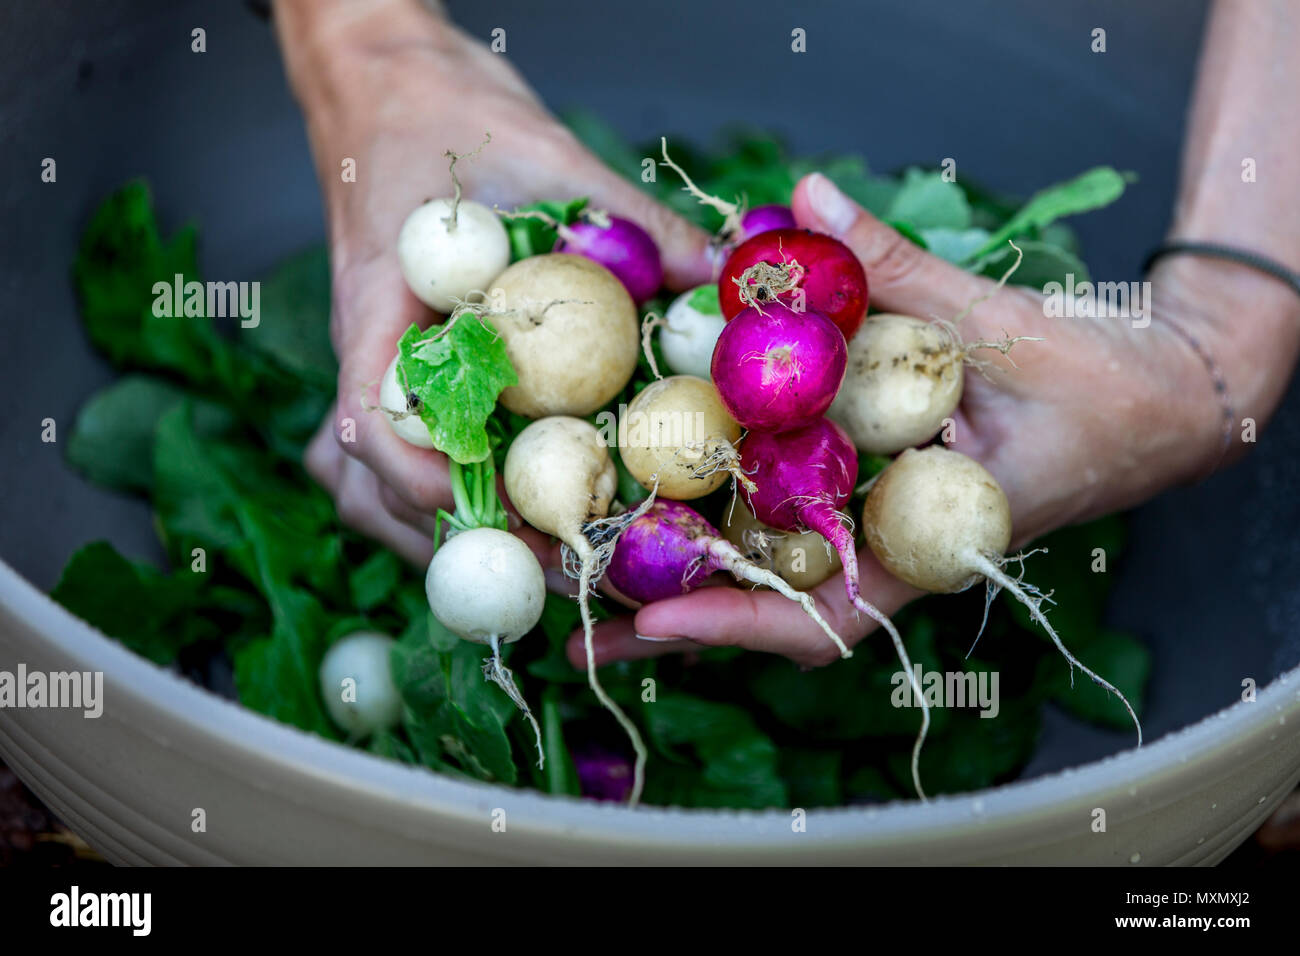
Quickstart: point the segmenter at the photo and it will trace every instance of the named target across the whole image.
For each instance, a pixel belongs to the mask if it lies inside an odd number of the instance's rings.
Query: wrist
[[[1157,317],[1180,342],[1170,345],[1181,362],[1179,378],[1190,416],[1187,427],[1196,436],[1200,462],[1189,478],[1199,477],[1243,455],[1282,399],[1300,353],[1300,298],[1284,283],[1247,265],[1186,254],[1168,257],[1151,272]]]

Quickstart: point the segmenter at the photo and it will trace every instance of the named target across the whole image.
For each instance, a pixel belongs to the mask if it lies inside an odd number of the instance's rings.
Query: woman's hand
[[[1237,394],[1239,415],[1256,414],[1261,426],[1285,382],[1287,363],[1265,384],[1258,372],[1237,368],[1243,348],[1229,345],[1213,315],[1223,298],[1191,286],[1198,272],[1155,275],[1153,314],[1140,318],[1048,318],[1045,296],[1024,288],[996,286],[925,252],[857,206],[823,176],[814,173],[799,184],[792,204],[800,225],[838,237],[858,255],[869,278],[872,304],[880,310],[950,320],[987,295],[958,326],[964,341],[998,341],[1012,335],[1042,338],[1015,344],[1010,361],[994,350],[976,353],[991,364],[986,376],[970,368],[950,447],[983,463],[1005,488],[1013,513],[1016,548],[1052,529],[1131,506],[1171,484],[1189,480],[1212,469],[1222,453],[1223,414],[1210,372],[1187,340],[1189,336],[1227,365],[1222,371],[1228,382],[1253,382]],[[732,586],[708,588],[643,607],[634,618],[608,622],[598,632],[598,660],[643,657],[700,645],[733,645],[785,655],[806,666],[825,664],[837,659],[836,649],[796,605],[776,595]],[[845,596],[843,576],[838,574],[813,591],[820,611],[847,643],[854,644],[876,625],[856,615]],[[868,549],[859,554],[863,595],[890,615],[920,593],[883,572]],[[579,664],[578,648],[570,646],[570,658]]]
[[[413,562],[428,563],[435,510],[452,506],[444,457],[412,446],[395,436],[382,414],[364,411],[363,390],[371,406],[400,336],[414,322],[426,327],[435,317],[406,287],[396,257],[396,238],[406,216],[428,198],[453,194],[445,152],[470,153],[491,133],[491,143],[455,168],[467,197],[506,209],[541,198],[590,197],[593,204],[637,221],[653,235],[662,251],[668,284],[681,289],[708,280],[707,237],[608,170],[548,113],[508,61],[411,0],[284,0],[274,8],[291,84],[304,112],[328,220],[333,286],[332,338],[340,363],[337,404],[308,450],[305,465],[335,497],[344,522],[385,543]]]

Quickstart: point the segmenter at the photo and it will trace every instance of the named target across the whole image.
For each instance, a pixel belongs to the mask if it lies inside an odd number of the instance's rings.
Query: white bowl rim
[[[359,794],[367,792],[445,817],[481,821],[482,806],[509,799],[513,825],[554,832],[582,831],[588,837],[617,844],[637,835],[648,838],[707,839],[710,848],[758,848],[789,845],[790,810],[729,810],[621,805],[454,778],[322,738],[249,710],[146,660],[61,607],[0,558],[0,604],[38,634],[49,635],[59,650],[78,660],[77,669],[103,672],[161,714],[269,763],[289,764],[296,770]],[[1055,813],[1063,801],[1101,802],[1105,795],[1148,787],[1153,779],[1195,772],[1197,762],[1241,747],[1240,738],[1293,717],[1292,728],[1300,727],[1300,664],[1258,690],[1255,703],[1238,702],[1160,739],[1078,767],[960,795],[860,806],[808,809],[808,828],[799,841],[807,848],[843,846],[844,842],[898,843],[968,830],[975,814],[983,826],[1009,826]]]

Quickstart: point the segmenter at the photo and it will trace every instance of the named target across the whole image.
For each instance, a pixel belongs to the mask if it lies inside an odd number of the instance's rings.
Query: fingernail
[[[650,642],[660,643],[671,642],[682,638],[653,636],[643,635],[636,632],[635,637],[640,640]]]
[[[822,173],[815,173],[809,178],[808,191],[809,199],[813,210],[823,224],[832,234],[841,235],[849,230],[858,217],[857,205],[843,193]]]

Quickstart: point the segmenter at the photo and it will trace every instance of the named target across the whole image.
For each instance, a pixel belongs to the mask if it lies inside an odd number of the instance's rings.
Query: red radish
[[[724,318],[731,320],[748,306],[767,307],[768,303],[778,300],[799,310],[816,311],[830,319],[849,340],[865,318],[868,301],[867,278],[861,264],[848,247],[833,237],[803,229],[777,229],[758,234],[739,245],[724,265],[719,281],[719,298]]]
[[[553,251],[582,255],[604,266],[620,280],[636,303],[640,304],[652,298],[662,285],[664,274],[659,250],[652,237],[636,223],[626,219],[594,211],[584,214],[580,222],[558,227],[559,239]]]
[[[814,531],[822,535],[841,556],[847,595],[854,607],[879,623],[890,636],[903,669],[922,708],[922,724],[912,754],[912,777],[919,796],[924,797],[919,778],[919,756],[930,722],[929,713],[902,640],[891,620],[861,596],[856,548],[850,525],[842,510],[852,495],[858,471],[857,453],[847,434],[837,425],[823,417],[802,428],[779,433],[751,432],[741,447],[741,464],[758,488],[748,499],[757,520],[782,532]]]
[[[816,609],[811,597],[794,589],[777,575],[752,563],[705,519],[686,504],[659,498],[622,532],[606,573],[610,583],[628,598],[647,603],[683,594],[695,589],[715,571],[724,570],[740,581],[768,587],[800,605],[836,645],[843,657],[851,657],[851,652]]]
[[[720,397],[729,414],[744,428],[777,431],[804,426],[822,416],[833,402],[843,380],[847,365],[847,342],[830,321],[814,311],[797,312],[781,302],[770,302],[761,308],[744,309],[729,322],[719,336],[712,358],[711,374]]]
[[[750,209],[741,216],[739,233],[736,237],[736,242],[743,242],[759,234],[773,230],[796,228],[796,222],[791,207],[778,204],[769,204]]]

